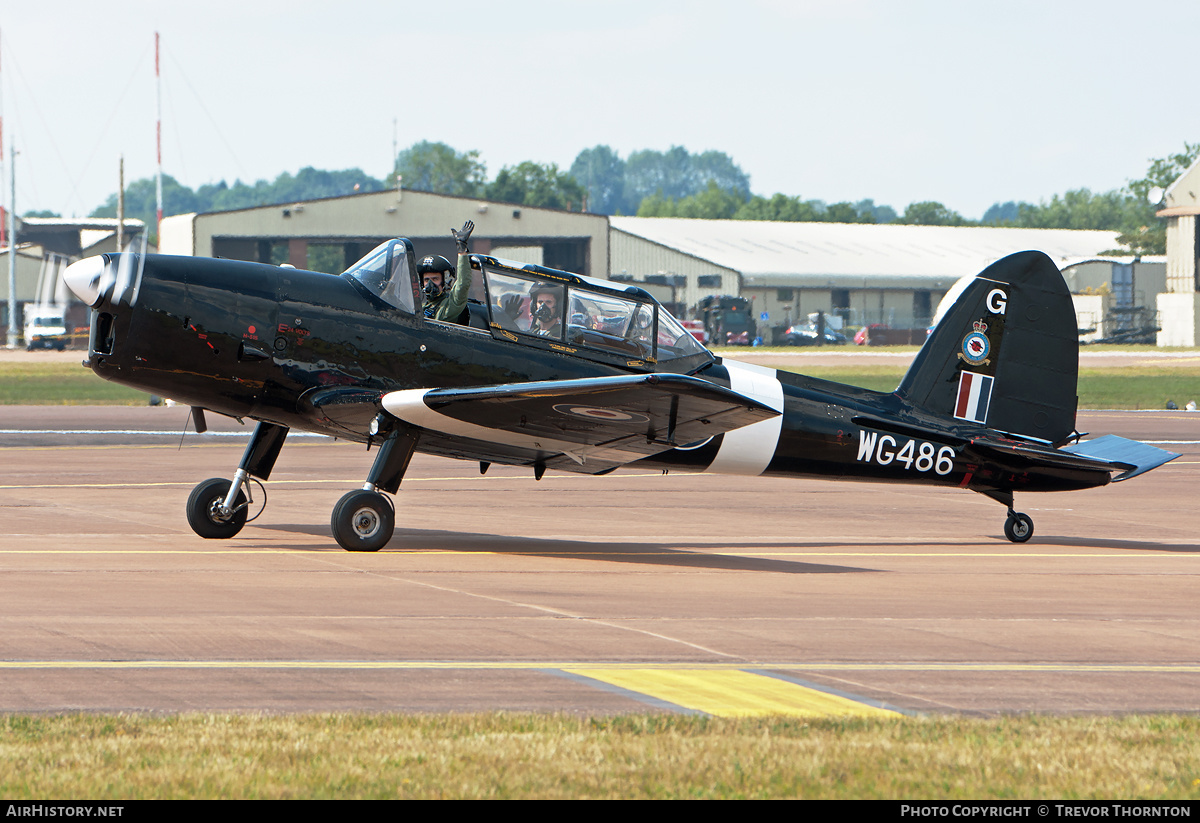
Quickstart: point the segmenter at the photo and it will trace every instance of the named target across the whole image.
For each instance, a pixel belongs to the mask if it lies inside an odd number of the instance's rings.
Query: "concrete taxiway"
[[[214,435],[182,437],[185,409],[0,407],[0,711],[467,711],[496,709],[601,713],[641,711],[782,712],[1103,712],[1200,710],[1200,618],[1195,607],[1200,571],[1200,414],[1082,412],[1080,429],[1161,442],[1184,457],[1142,477],[1089,492],[1018,496],[1018,508],[1035,518],[1036,536],[1023,546],[1003,540],[1004,508],[972,492],[898,486],[623,471],[600,479],[551,473],[536,483],[529,472],[417,456],[398,496],[396,537],[381,553],[357,555],[339,550],[329,533],[329,511],[341,494],[360,485],[371,461],[361,445],[290,437],[269,484],[267,507],[235,540],[206,542],[191,533],[182,510],[191,486],[207,477],[231,475],[249,429],[210,415]]]

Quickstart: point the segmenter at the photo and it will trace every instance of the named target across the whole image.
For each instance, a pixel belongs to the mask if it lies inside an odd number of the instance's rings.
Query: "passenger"
[[[494,318],[499,321],[502,328],[515,331],[527,332],[530,324],[527,318],[528,301],[526,296],[515,292],[510,292],[500,296],[493,312]]]
[[[428,319],[433,319],[467,325],[469,321],[469,314],[466,307],[472,280],[472,270],[470,265],[468,242],[474,227],[473,221],[467,220],[460,231],[451,230],[458,250],[457,275],[452,274],[452,266],[446,258],[439,256],[428,256],[419,263],[417,268],[425,298],[424,316]],[[448,277],[452,281],[447,285]]]
[[[559,298],[562,291],[561,287],[539,282],[530,289],[530,310],[532,321],[529,333],[545,337],[562,338],[561,309],[559,302]]]

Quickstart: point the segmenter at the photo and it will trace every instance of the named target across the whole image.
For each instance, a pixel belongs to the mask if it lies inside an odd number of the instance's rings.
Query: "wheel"
[[[235,511],[227,518],[223,518],[217,511],[231,488],[231,481],[223,478],[213,478],[202,482],[193,489],[187,501],[187,516],[189,524],[196,534],[206,539],[226,539],[235,536],[244,526],[247,518],[246,499],[244,491],[239,490],[235,503]]]
[[[1028,541],[1034,533],[1034,527],[1032,519],[1024,513],[1015,512],[1010,514],[1005,523],[1004,529],[1007,539],[1015,543],[1023,543]]]
[[[346,550],[371,552],[379,550],[389,542],[394,532],[395,516],[390,500],[381,493],[364,490],[358,490],[345,494],[334,507],[331,518],[332,533],[339,545]]]

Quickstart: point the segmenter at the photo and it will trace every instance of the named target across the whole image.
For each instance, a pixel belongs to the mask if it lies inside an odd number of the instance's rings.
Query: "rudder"
[[[1072,299],[1059,269],[1049,257],[1035,250],[1008,255],[978,274],[931,333],[896,392],[899,396],[930,412],[980,424],[999,431],[1059,443],[1075,431],[1078,370],[1078,330]]]

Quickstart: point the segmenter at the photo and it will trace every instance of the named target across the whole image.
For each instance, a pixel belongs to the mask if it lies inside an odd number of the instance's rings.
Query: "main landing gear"
[[[251,502],[247,493],[247,481],[253,477],[267,480],[289,430],[287,427],[268,423],[258,423],[232,481],[221,478],[212,478],[197,485],[190,494],[186,507],[188,523],[197,535],[210,539],[227,539],[237,535],[248,520],[248,508]]]
[[[1025,543],[1034,535],[1034,525],[1031,517],[1024,513],[1017,512],[1013,509],[1014,499],[1012,491],[984,491],[980,493],[1007,506],[1007,517],[1004,527],[1004,532],[1007,539],[1015,543]]]
[[[414,453],[419,431],[401,422],[388,433],[378,452],[363,488],[346,494],[336,503],[331,516],[331,529],[338,544],[347,551],[376,552],[389,542],[394,532],[395,512],[391,499],[379,490],[395,495]]]
[[[363,488],[344,495],[334,507],[331,518],[331,527],[338,544],[348,551],[378,551],[390,541],[395,528],[395,510],[390,498],[381,492],[396,494],[416,448],[419,430],[400,422],[387,431]],[[189,524],[198,536],[211,539],[226,539],[237,535],[248,520],[248,509],[252,502],[248,494],[247,480],[268,480],[289,429],[284,426],[267,423],[258,423],[232,481],[221,478],[212,478],[197,485],[189,497],[186,510]]]

